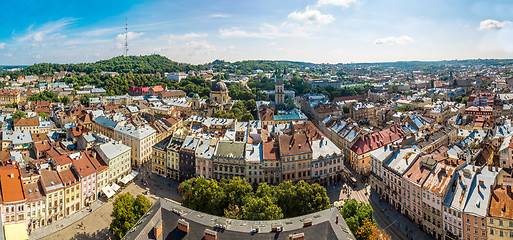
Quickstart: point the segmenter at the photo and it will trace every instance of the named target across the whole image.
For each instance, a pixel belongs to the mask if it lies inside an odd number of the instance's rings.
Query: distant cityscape
[[[109,219],[114,199],[121,193],[146,194],[154,204],[124,238],[131,239],[189,237],[211,239],[236,239],[247,234],[285,232],[288,239],[306,239],[318,237],[316,230],[325,229],[338,239],[359,239],[336,207],[352,199],[370,205],[383,220],[376,221],[377,227],[395,239],[408,239],[418,232],[421,239],[507,239],[513,237],[512,192],[513,144],[512,139],[513,73],[511,60],[481,60],[344,64],[317,64],[282,61],[245,61],[233,63],[218,61],[202,65],[179,64],[160,55],[136,57],[119,57],[92,64],[36,64],[28,67],[2,68],[0,98],[2,127],[0,176],[2,228],[4,239],[14,239],[19,233],[28,239],[71,238],[81,223],[104,218]],[[201,213],[180,205],[179,183],[192,178],[225,181],[240,177],[256,188],[261,184],[277,185],[286,181],[316,183],[324,187],[333,207],[320,212],[290,219],[291,225],[269,220],[257,228],[242,220],[224,218],[217,221],[200,219]],[[86,227],[104,234],[97,237],[110,238],[105,225],[97,223]],[[137,65],[132,71],[124,67],[126,62]],[[401,216],[396,219],[388,217],[395,213]],[[213,226],[227,231],[213,231]]]

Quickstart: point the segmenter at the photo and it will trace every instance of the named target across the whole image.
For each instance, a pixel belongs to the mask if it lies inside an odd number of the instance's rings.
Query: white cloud
[[[89,37],[103,36],[108,35],[112,35],[116,33],[121,29],[117,27],[115,28],[101,28],[93,30],[87,31],[85,31],[79,34],[79,35]]]
[[[210,17],[213,18],[228,18],[231,16],[228,14],[219,13],[217,14],[211,14]]]
[[[182,40],[186,39],[199,38],[206,37],[209,35],[205,33],[197,33],[191,32],[181,35],[175,35],[171,34],[170,33],[169,38],[173,39]]]
[[[353,3],[357,1],[355,0],[319,0],[317,4],[318,6],[329,5],[340,6],[344,7],[348,7]]]
[[[202,41],[191,41],[186,43],[185,46],[187,49],[191,50],[191,54],[210,54],[216,49],[206,41],[204,40]]]
[[[219,29],[220,37],[246,38],[256,38],[273,39],[283,37],[293,37],[291,36],[300,37],[306,37],[310,35],[308,31],[316,28],[309,25],[307,27],[303,24],[293,24],[285,22],[278,26],[266,23],[260,25],[258,31],[250,32],[239,28]]]
[[[41,54],[40,56],[39,54],[35,56],[35,58],[40,59],[41,58]]]
[[[0,49],[4,49],[6,45],[6,43],[4,42],[0,42]]]
[[[77,19],[69,18],[64,18],[57,21],[47,23],[38,28],[33,31],[32,26],[29,27],[26,34],[18,39],[18,41],[30,41],[40,43],[44,41],[51,40],[61,39],[66,36],[59,33],[59,31],[63,30],[67,26],[75,22]]]
[[[126,36],[128,40],[131,40],[139,37],[140,36],[144,35],[144,33],[140,32],[130,32],[126,33]],[[123,34],[118,34],[117,37],[118,40],[124,40],[125,38],[125,33],[121,33]]]
[[[403,44],[411,42],[415,41],[414,40],[414,39],[408,36],[402,35],[404,36],[396,37],[390,37],[382,38],[375,40],[375,44],[379,45],[386,44]]]
[[[220,32],[221,37],[258,37],[258,34],[254,33],[250,33],[244,30],[242,30],[238,28],[232,28],[228,29],[219,29],[219,34]]]
[[[501,22],[500,21],[489,19],[488,19],[480,22],[480,24],[478,28],[479,30],[492,29],[501,29],[505,27],[505,26],[511,22],[507,21]]]
[[[11,53],[7,53],[5,54],[4,55],[4,56],[9,57],[13,56],[12,55]]]
[[[314,9],[313,9],[309,6],[307,6],[306,10],[303,12],[299,11],[295,11],[289,14],[287,18],[291,19],[304,22],[307,23],[312,23],[327,24],[331,22],[335,19],[332,14],[324,14],[319,11],[320,10]]]

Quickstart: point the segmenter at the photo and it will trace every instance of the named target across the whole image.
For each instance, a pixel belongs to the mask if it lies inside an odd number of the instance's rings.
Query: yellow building
[[[492,191],[492,195],[490,199],[489,213],[487,217],[487,227],[488,239],[500,240],[504,239],[509,239],[513,238],[513,199],[511,198],[512,192],[512,188],[513,187],[509,186],[500,185],[495,187]]]
[[[20,102],[21,95],[19,91],[15,89],[13,90],[0,90],[0,104],[5,104],[16,103]]]
[[[64,185],[64,197],[65,201],[64,205],[65,209],[65,216],[68,217],[73,214],[80,210],[81,197],[80,190],[81,181],[79,181],[79,178],[74,174],[72,170],[68,169],[63,171],[59,172],[59,175]]]

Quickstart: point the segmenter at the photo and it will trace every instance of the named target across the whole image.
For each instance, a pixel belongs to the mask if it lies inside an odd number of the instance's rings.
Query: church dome
[[[218,81],[214,83],[211,87],[211,91],[228,91],[228,89],[225,83],[221,81]]]
[[[200,98],[198,97],[200,96],[196,93],[194,93],[192,97],[194,99]]]

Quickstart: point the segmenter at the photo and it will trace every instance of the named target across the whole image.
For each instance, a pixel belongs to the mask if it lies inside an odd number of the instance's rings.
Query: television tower
[[[128,40],[127,42],[128,34],[128,30],[127,19],[126,17],[125,33],[125,57],[128,56]]]

